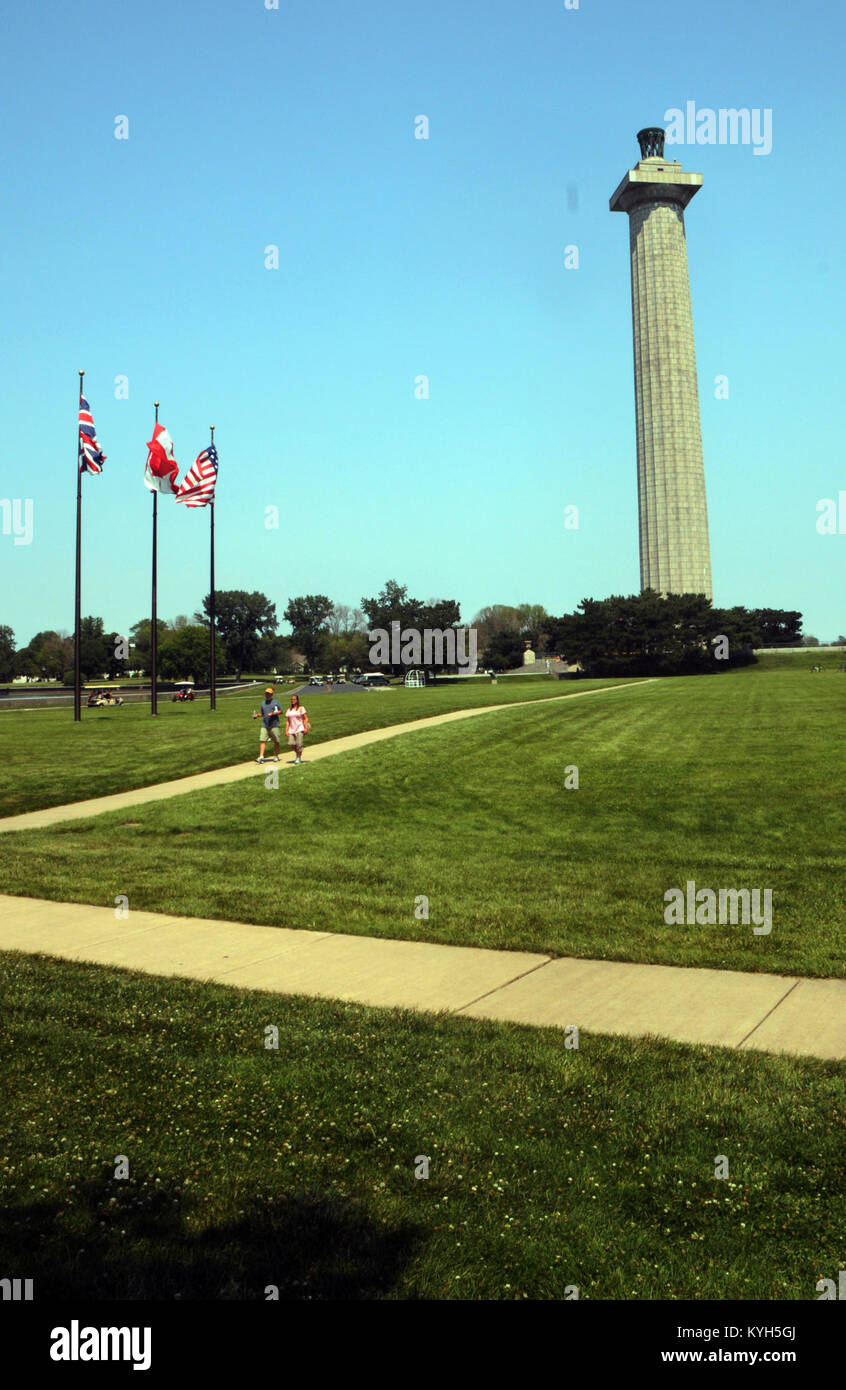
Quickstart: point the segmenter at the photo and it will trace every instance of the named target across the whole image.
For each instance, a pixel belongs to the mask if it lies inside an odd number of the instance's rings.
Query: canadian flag
[[[176,481],[178,474],[178,465],[175,459],[173,442],[163,425],[156,423],[153,433],[153,439],[147,443],[148,453],[144,477],[145,486],[151,491],[174,494],[177,492]]]

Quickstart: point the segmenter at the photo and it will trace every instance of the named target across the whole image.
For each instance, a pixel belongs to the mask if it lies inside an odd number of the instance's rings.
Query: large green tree
[[[167,680],[193,679],[198,685],[207,685],[210,680],[210,644],[208,627],[189,624],[169,633],[162,642],[158,652],[158,662],[160,675]],[[222,668],[224,657],[223,644],[217,638],[215,649],[216,667]]]
[[[320,655],[328,630],[326,624],[333,609],[332,601],[326,595],[306,595],[289,599],[283,618],[292,626],[292,644],[303,652],[310,670],[314,670]]]
[[[342,667],[348,670],[367,669],[369,665],[369,652],[370,644],[365,634],[360,631],[346,631],[335,635],[329,635],[325,640],[322,653],[323,660],[328,670],[336,672]]]
[[[381,630],[391,635],[392,623],[399,623],[400,634],[405,630],[417,630],[422,636],[426,629],[442,631],[460,624],[460,604],[454,599],[430,599],[427,603],[409,596],[407,586],[401,586],[394,580],[389,580],[377,597],[362,598],[361,607],[367,620],[367,631]],[[394,672],[403,670],[402,663],[376,662],[375,666]]]
[[[762,647],[797,646],[801,643],[803,616],[801,612],[788,610],[758,609],[752,611],[758,632],[758,645]]]
[[[257,669],[268,674],[286,672],[292,669],[292,643],[290,638],[280,634],[275,634],[262,637],[258,642]]]
[[[520,632],[522,637],[531,641],[533,646],[540,650],[544,650],[545,640],[545,625],[549,616],[542,604],[519,604],[516,609],[520,623]]]
[[[67,633],[60,633],[53,630],[46,630],[35,634],[27,647],[15,654],[15,674],[37,676],[42,679],[61,679],[65,670],[71,667],[73,659],[73,642]]]
[[[524,641],[517,633],[506,631],[500,631],[488,639],[484,648],[484,665],[495,671],[511,670],[520,667],[522,663],[524,649]]]
[[[368,632],[377,629],[381,629],[390,632],[392,622],[398,622],[402,628],[418,628],[422,626],[422,614],[424,605],[418,600],[409,596],[407,586],[401,586],[394,580],[388,580],[379,594],[375,597],[361,599],[361,607],[367,620]]]
[[[149,671],[151,659],[151,618],[146,617],[133,624],[129,631],[130,655],[127,664],[130,669],[137,669]],[[165,620],[158,618],[157,623],[158,645],[159,649],[171,630]]]
[[[0,628],[0,680],[5,681],[11,680],[14,674],[14,661],[16,645],[14,632],[12,628],[3,624]]]
[[[322,662],[329,671],[336,672],[342,667],[348,670],[366,668],[369,663],[369,643],[366,635],[367,620],[361,609],[334,603],[326,619],[320,654]]]
[[[41,679],[41,668],[39,663],[35,658],[29,646],[17,651],[14,656],[14,664],[13,668],[15,676]]]
[[[638,595],[611,597],[605,600],[584,599],[575,612],[547,622],[546,629],[551,649],[572,662],[580,660],[587,669],[598,675],[631,674],[671,674],[702,671],[718,671],[751,660],[756,630],[753,615],[744,609],[716,610],[703,595],[660,595],[649,589]]]
[[[276,634],[277,618],[275,605],[260,591],[219,591],[215,590],[215,620],[217,632],[225,645],[227,668],[233,670],[236,676],[258,664],[260,637]],[[212,595],[207,595],[203,600],[203,611],[195,615],[195,621],[209,626]]]
[[[457,627],[460,623],[460,605],[457,600],[447,599],[430,599],[423,607],[421,616],[422,620],[422,627],[434,630],[445,630],[452,627]]]
[[[544,651],[548,640],[547,631],[549,615],[543,606],[538,604],[522,604],[515,606],[497,604],[482,608],[474,617],[472,626],[476,629],[479,654],[488,666],[499,670],[521,665],[525,641],[529,640],[536,651]],[[516,653],[516,662],[510,659]]]
[[[114,649],[109,650],[102,617],[87,616],[81,619],[80,628],[80,669],[83,679],[88,679],[102,675],[108,671],[114,655]]]

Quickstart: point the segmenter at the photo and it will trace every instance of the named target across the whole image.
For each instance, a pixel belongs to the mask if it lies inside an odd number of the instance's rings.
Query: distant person
[[[268,739],[272,739],[275,746],[275,753],[272,760],[279,763],[280,736],[279,727],[279,718],[282,712],[282,707],[274,695],[273,687],[267,687],[265,693],[265,698],[260,707],[260,711],[252,714],[253,719],[261,717],[262,721],[262,727],[260,733],[260,754],[256,760],[259,764],[265,762],[265,750]]]
[[[301,705],[298,694],[292,694],[290,708],[285,712],[286,724],[286,731],[289,745],[295,752],[295,759],[289,760],[295,764],[302,764],[301,754],[303,749],[304,735],[310,731],[310,724],[306,709]]]

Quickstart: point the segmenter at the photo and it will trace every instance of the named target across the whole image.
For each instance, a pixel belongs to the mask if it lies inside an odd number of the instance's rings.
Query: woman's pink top
[[[304,728],[306,711],[304,707],[300,706],[295,708],[289,708],[286,712],[287,733],[294,734],[304,732]]]

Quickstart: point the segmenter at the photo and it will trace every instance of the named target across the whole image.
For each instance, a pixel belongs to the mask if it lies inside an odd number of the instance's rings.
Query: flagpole
[[[77,495],[76,520],[75,594],[74,627],[74,722],[81,722],[81,675],[80,671],[81,623],[81,516],[82,490],[81,450],[78,414],[77,431]],[[79,370],[79,411],[82,403],[84,371]]]
[[[214,557],[214,496],[209,505],[210,515],[210,710],[216,710],[216,671],[215,648],[215,580]],[[214,432],[215,426],[210,425],[212,447],[214,444]]]
[[[153,493],[152,556],[151,630],[151,705],[150,712],[152,716],[157,716],[157,501],[158,491],[154,488]],[[155,423],[158,423],[159,402],[155,401]]]

